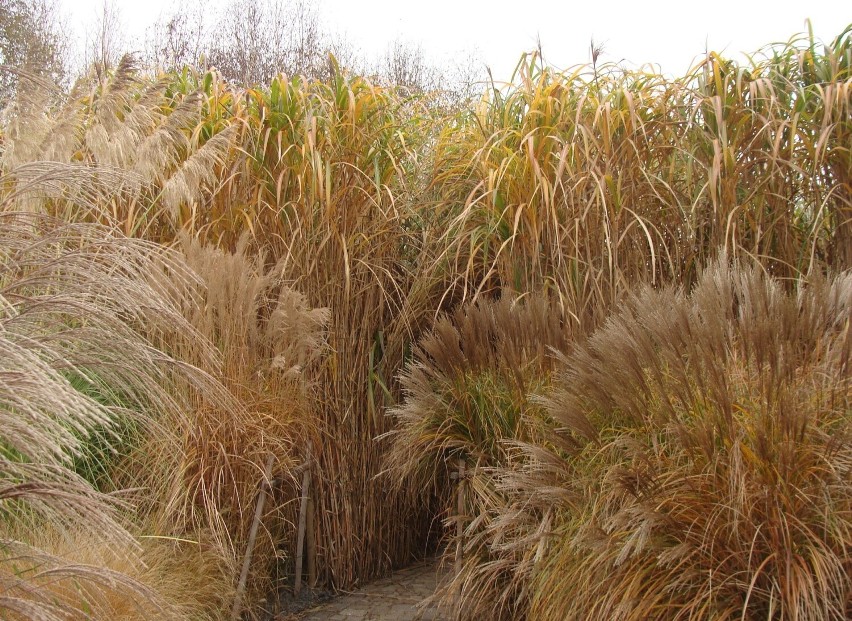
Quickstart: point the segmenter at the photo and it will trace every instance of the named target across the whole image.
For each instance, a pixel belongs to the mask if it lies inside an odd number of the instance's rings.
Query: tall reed
[[[234,89],[215,74],[186,71],[150,79],[127,56],[108,79],[81,81],[61,108],[47,110],[33,90],[23,89],[4,136],[0,173],[0,209],[45,211],[65,220],[110,223],[129,235],[172,245],[185,234],[227,253],[212,261],[233,280],[219,316],[187,302],[184,315],[219,348],[226,367],[198,363],[174,331],[159,333],[165,343],[228,385],[237,415],[219,426],[219,410],[192,407],[204,436],[190,434],[192,415],[172,427],[188,433],[175,444],[199,453],[173,455],[199,466],[171,508],[194,525],[215,521],[213,506],[241,507],[225,517],[218,537],[233,557],[245,530],[245,506],[256,489],[264,426],[273,425],[280,472],[312,453],[319,523],[315,534],[323,583],[346,588],[423,552],[432,517],[383,470],[397,420],[384,414],[402,397],[399,374],[414,344],[441,312],[493,298],[545,294],[572,336],[596,330],[637,284],[693,286],[718,255],[756,260],[773,276],[792,283],[801,275],[850,268],[850,28],[824,47],[808,36],[764,50],[741,65],[711,53],[682,79],[598,64],[560,71],[544,66],[536,54],[524,56],[511,85],[490,85],[479,104],[444,116],[421,100],[350,75],[332,63],[326,82],[279,76],[267,87]],[[292,316],[317,318],[312,309],[329,308],[324,356],[306,358],[298,380],[269,366],[279,345],[260,339],[286,286],[303,295]],[[458,402],[503,393],[505,368],[496,383],[459,387]],[[525,548],[508,572],[531,572],[529,548]],[[543,521],[517,522],[517,537],[535,535]],[[502,435],[489,455],[498,466],[506,457]],[[496,433],[489,419],[470,435]],[[511,401],[528,405],[528,397],[510,388]],[[440,446],[423,443],[422,454],[440,454]],[[225,447],[228,459],[206,461]],[[233,309],[247,312],[239,326]],[[282,405],[296,400],[298,415]],[[232,495],[224,481],[239,481]]]
[[[418,231],[409,228],[415,202],[406,185],[413,177],[410,150],[418,148],[416,120],[402,114],[391,92],[337,70],[328,83],[303,84],[299,79],[274,81],[268,92],[247,92],[253,130],[244,177],[233,180],[239,199],[229,204],[248,211],[245,220],[257,224],[253,238],[280,259],[284,274],[314,307],[329,307],[327,354],[305,373],[319,388],[312,412],[319,435],[310,450],[315,459],[316,503],[319,520],[316,531],[320,578],[343,589],[422,553],[428,520],[406,496],[397,494],[381,473],[385,443],[374,441],[390,427],[383,408],[396,399],[395,376],[401,364],[407,342],[426,321],[436,291],[431,278],[424,277],[427,266],[415,264],[422,242]]]
[[[850,216],[849,176],[852,164],[848,151],[850,95],[850,29],[846,30],[822,50],[813,39],[794,39],[785,47],[769,48],[742,66],[712,53],[683,78],[671,79],[646,70],[628,71],[614,65],[582,66],[562,72],[543,65],[536,54],[524,56],[511,85],[489,89],[480,104],[443,130],[436,147],[434,179],[443,209],[448,253],[463,296],[473,297],[505,287],[522,293],[547,287],[561,297],[569,311],[614,303],[634,283],[694,282],[699,269],[725,247],[731,256],[753,256],[782,278],[830,265],[849,268],[848,231]]]

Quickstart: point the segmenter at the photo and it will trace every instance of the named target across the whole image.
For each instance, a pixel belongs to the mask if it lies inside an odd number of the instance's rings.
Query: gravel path
[[[433,561],[416,565],[396,572],[389,577],[372,583],[357,591],[343,595],[302,613],[297,618],[301,621],[440,621],[447,619],[435,605],[424,605],[424,600],[434,594],[439,577],[438,565]]]

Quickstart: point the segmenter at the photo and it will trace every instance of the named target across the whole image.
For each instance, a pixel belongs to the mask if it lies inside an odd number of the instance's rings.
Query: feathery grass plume
[[[78,460],[87,457],[91,442],[106,443],[105,460],[126,440],[118,434],[123,420],[152,433],[159,419],[181,412],[186,405],[177,397],[188,382],[210,402],[228,403],[227,395],[208,374],[179,363],[153,346],[142,334],[144,330],[179,331],[188,341],[195,334],[166,289],[150,284],[150,272],[168,270],[176,281],[193,277],[173,253],[151,243],[114,237],[106,228],[82,224],[65,225],[43,216],[5,213],[0,215],[0,435],[0,579],[3,595],[0,607],[12,618],[116,618],[119,599],[131,618],[173,618],[171,606],[162,595],[133,577],[103,566],[87,564],[71,553],[59,555],[40,547],[39,535],[51,531],[67,542],[74,532],[87,532],[92,544],[107,549],[130,565],[144,565],[138,542],[128,531],[127,504],[101,492],[74,470]],[[217,364],[214,353],[196,336],[198,355],[211,369]]]
[[[8,117],[4,154],[0,163],[9,183],[29,167],[72,165],[91,170],[89,185],[79,179],[32,202],[33,208],[42,206],[63,217],[121,225],[123,232],[157,239],[162,228],[170,232],[166,237],[171,240],[190,218],[195,204],[216,188],[218,180],[228,176],[222,172],[223,159],[231,154],[235,131],[226,124],[213,128],[201,123],[203,109],[209,103],[202,95],[201,79],[195,75],[187,83],[172,75],[151,79],[138,78],[136,63],[132,56],[125,56],[113,72],[102,79],[80,79],[64,105],[57,111],[48,109],[43,101],[32,97],[20,102]],[[66,194],[76,189],[85,194],[106,184],[115,196],[100,196],[88,206],[85,201],[69,200]],[[37,187],[30,182],[27,186],[31,194]],[[208,105],[215,109],[220,102],[214,102]]]
[[[125,58],[108,81],[90,96],[91,120],[82,146],[89,159],[100,166],[109,165],[129,171],[130,190],[136,200],[112,202],[113,221],[120,222],[125,232],[157,238],[157,229],[164,227],[172,233],[166,236],[169,240],[189,221],[191,226],[196,204],[215,190],[219,180],[227,175],[222,172],[225,159],[233,155],[236,126],[226,124],[214,130],[201,122],[203,106],[209,104],[198,88],[187,91],[174,75],[143,81],[136,77],[136,66],[132,58]]]
[[[533,570],[518,576],[531,590],[530,619],[847,619],[852,611],[852,585],[849,580],[852,515],[852,386],[849,363],[852,273],[801,280],[789,292],[758,267],[738,267],[722,259],[705,270],[690,295],[673,288],[640,290],[592,336],[567,357],[555,389],[546,397],[547,410],[559,425],[560,450],[528,446],[522,469],[507,470],[500,489],[514,498],[498,528],[532,532],[535,522],[550,524],[540,537],[516,543],[536,558]]]
[[[0,598],[0,609],[3,613],[3,618],[12,621],[39,619],[63,621],[69,619],[105,620],[110,619],[174,619],[176,611],[166,606],[160,594],[126,571],[141,566],[141,562],[130,556],[126,562],[125,572],[110,569],[101,559],[95,559],[95,564],[71,563],[67,558],[51,555],[38,548],[25,545],[19,541],[2,538],[0,542],[2,549],[0,568],[0,584],[3,594]],[[74,550],[75,557],[79,550]]]
[[[146,80],[137,87],[138,92],[127,102],[126,108],[120,116],[122,122],[110,133],[110,141],[113,147],[107,162],[101,159],[101,163],[108,163],[124,169],[130,169],[139,159],[139,145],[164,122],[164,115],[161,107],[164,101],[168,101],[167,90],[171,81],[169,77],[161,77],[155,80]]]
[[[12,212],[23,211],[36,214],[50,214],[64,221],[84,220],[101,221],[111,221],[113,212],[110,203],[133,201],[131,188],[139,183],[139,179],[131,173],[111,167],[89,164],[34,161],[0,173],[0,212]]]
[[[92,109],[92,118],[86,129],[85,140],[87,147],[98,162],[111,165],[120,165],[128,155],[128,150],[132,145],[120,139],[123,133],[125,115],[132,106],[140,81],[137,76],[138,64],[132,54],[124,54],[112,75],[107,79],[90,81],[91,92],[89,98]]]
[[[458,618],[516,618],[519,613],[519,594],[511,580],[515,558],[499,549],[500,538],[489,525],[506,510],[506,497],[495,487],[494,468],[511,466],[518,456],[511,443],[522,442],[546,443],[552,424],[539,406],[529,401],[529,395],[547,389],[555,364],[554,353],[570,350],[574,324],[564,321],[557,302],[538,295],[517,300],[506,294],[500,301],[463,306],[451,315],[439,318],[429,334],[420,340],[401,380],[405,401],[390,411],[398,423],[389,434],[393,442],[388,458],[390,475],[399,487],[417,491],[436,514],[447,516],[445,556],[449,562],[459,546],[464,546],[461,570],[444,585],[442,597]],[[449,480],[460,459],[466,463],[464,514],[467,518],[461,542],[456,532],[457,484]]]
[[[35,159],[40,150],[41,143],[48,134],[49,125],[46,118],[45,102],[49,100],[47,96],[53,89],[53,85],[43,77],[22,71],[19,74],[20,85],[11,103],[1,111],[4,127],[2,147],[0,154],[0,168],[11,168]]]
[[[200,117],[202,99],[200,93],[196,91],[184,97],[164,121],[139,144],[135,166],[135,170],[148,182],[164,183],[167,175],[190,149],[191,145],[187,132],[187,128],[193,127]]]
[[[262,532],[254,547],[246,601],[257,602],[272,590],[277,558],[294,549],[299,489],[292,471],[305,456],[306,445],[319,442],[308,411],[312,387],[307,385],[301,370],[312,365],[321,351],[328,311],[308,307],[304,297],[285,284],[280,266],[268,268],[262,255],[254,256],[247,249],[248,238],[244,238],[233,254],[184,238],[181,248],[185,261],[199,278],[198,284],[190,283],[182,310],[186,322],[216,346],[223,365],[208,371],[225,385],[238,401],[239,408],[214,408],[193,394],[185,396],[193,404],[184,414],[160,422],[169,431],[148,436],[124,465],[122,484],[149,489],[146,513],[156,532],[182,538],[196,538],[199,531],[214,539],[214,545],[225,551],[233,567],[237,567],[245,554],[259,490],[262,482],[265,462],[272,456],[275,502],[269,502],[262,518]],[[165,336],[170,351],[181,360],[204,368],[205,362],[190,342],[188,347]]]
[[[210,191],[220,179],[220,172],[234,146],[237,130],[236,125],[231,125],[213,136],[181,162],[177,169],[163,184],[159,200],[170,215],[173,222],[178,223],[187,220],[180,217],[180,207],[190,207],[201,199],[205,190]]]
[[[79,79],[68,94],[65,101],[53,116],[49,118],[50,126],[45,137],[42,142],[37,156],[33,157],[28,161],[72,162],[79,153],[85,134],[85,107],[83,103],[86,84],[85,79]]]
[[[156,105],[163,94],[164,86],[161,82],[150,85],[137,95],[136,90],[141,88],[141,82],[135,78],[136,66],[131,55],[123,58],[111,79],[101,83],[83,77],[78,79],[58,109],[54,109],[52,98],[45,95],[59,88],[36,76],[25,76],[27,88],[19,89],[17,99],[5,113],[6,141],[0,166],[8,170],[24,164],[42,161],[70,162],[83,156],[82,150],[85,145],[99,163],[106,166],[123,167],[133,152],[134,134],[144,133],[146,126],[152,124],[157,113]]]

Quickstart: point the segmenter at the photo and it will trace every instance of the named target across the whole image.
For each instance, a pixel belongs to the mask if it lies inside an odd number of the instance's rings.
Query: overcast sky
[[[659,64],[666,73],[682,74],[706,48],[734,55],[740,51],[751,52],[769,42],[787,40],[792,34],[805,31],[805,18],[811,18],[817,37],[828,42],[852,21],[852,3],[841,0],[786,1],[716,0],[712,2],[680,1],[565,0],[559,1],[527,0],[428,0],[421,2],[362,0],[315,0],[322,22],[330,31],[342,33],[368,57],[376,57],[386,50],[390,41],[400,39],[419,46],[434,63],[453,57],[475,56],[490,67],[497,79],[507,79],[523,51],[534,49],[540,40],[546,61],[560,69],[589,61],[590,39],[604,45],[603,59],[635,66],[647,63]],[[141,49],[145,28],[176,4],[173,0],[112,0],[119,10],[130,47]],[[59,0],[71,28],[81,38],[95,21],[104,0]],[[194,0],[210,7],[211,14],[228,0]]]

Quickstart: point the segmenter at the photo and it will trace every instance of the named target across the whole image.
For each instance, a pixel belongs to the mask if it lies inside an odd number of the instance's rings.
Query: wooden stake
[[[274,461],[274,455],[270,454],[267,459],[263,473],[263,478],[260,486],[254,519],[251,526],[242,568],[231,613],[231,617],[232,621],[238,621],[241,611],[241,602],[246,583],[254,546],[263,511],[271,477],[271,472]]]
[[[460,458],[458,461],[458,467],[457,514],[457,541],[455,557],[455,570],[457,577],[461,572],[462,566],[464,509],[465,505],[465,485],[464,481],[466,464],[464,460]]]
[[[308,505],[306,531],[307,562],[308,582],[309,587],[315,588],[317,583],[316,558],[315,524],[314,520],[315,504],[312,495],[308,499]]]
[[[298,527],[295,564],[294,593],[297,597],[301,589],[304,549],[307,521],[309,494],[309,488],[311,480],[310,455],[310,448],[307,449],[306,458],[302,481],[301,498]]]

